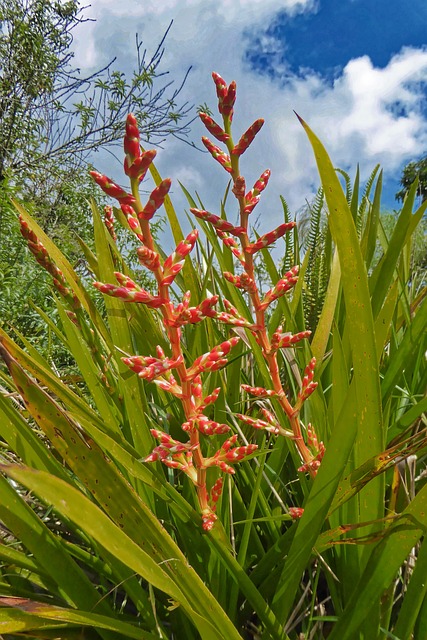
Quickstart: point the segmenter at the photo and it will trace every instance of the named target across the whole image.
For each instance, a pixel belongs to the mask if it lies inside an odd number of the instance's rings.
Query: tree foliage
[[[412,185],[417,177],[419,181],[417,193],[423,203],[427,198],[427,155],[417,161],[413,161],[409,163],[404,167],[400,181],[402,188],[396,195],[396,200],[403,201],[411,185]]]
[[[46,162],[51,173],[55,174],[55,166],[71,163],[74,168],[102,145],[117,142],[122,137],[124,117],[130,110],[134,111],[142,125],[142,133],[145,140],[160,140],[169,134],[184,135],[188,131],[185,121],[188,107],[176,103],[182,84],[176,89],[171,89],[171,82],[164,81],[165,73],[160,70],[165,35],[150,59],[137,37],[137,56],[136,67],[131,78],[121,71],[113,68],[114,61],[89,76],[84,76],[72,64],[74,55],[71,49],[74,29],[86,20],[77,0],[70,0],[64,3],[47,0],[0,0],[0,177],[11,171],[16,180],[24,170],[27,177],[36,179],[36,172],[42,170],[46,175]]]

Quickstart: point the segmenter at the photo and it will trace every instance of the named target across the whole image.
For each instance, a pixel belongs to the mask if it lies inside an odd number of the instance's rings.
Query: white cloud
[[[270,227],[281,218],[278,194],[283,194],[294,209],[298,209],[316,189],[318,181],[313,155],[301,126],[293,113],[293,109],[303,117],[325,144],[335,165],[353,171],[359,161],[365,179],[378,161],[387,171],[397,171],[402,163],[423,154],[427,147],[427,121],[422,109],[427,72],[427,50],[406,48],[392,58],[384,68],[376,68],[367,56],[351,59],[332,85],[310,71],[303,77],[288,77],[285,86],[280,86],[269,78],[252,73],[243,62],[243,30],[249,26],[262,28],[277,9],[277,0],[190,0],[136,1],[96,0],[91,10],[99,22],[81,28],[88,30],[82,40],[77,39],[79,59],[94,50],[104,57],[122,52],[121,65],[132,55],[135,31],[139,32],[149,50],[155,48],[172,16],[174,24],[167,40],[163,66],[178,83],[190,64],[194,67],[185,86],[183,97],[195,105],[206,102],[212,107],[216,106],[215,92],[210,76],[212,70],[218,71],[228,82],[234,79],[238,82],[235,125],[235,138],[239,136],[255,118],[264,117],[267,122],[249,151],[242,157],[242,169],[249,187],[268,166],[272,171],[272,178],[258,209]],[[162,175],[180,179],[191,189],[197,189],[207,207],[217,212],[227,181],[227,174],[206,154],[201,154],[176,140],[170,140],[159,154],[158,162]],[[313,0],[280,2],[280,8],[291,12],[317,9]],[[200,123],[193,126],[193,137],[197,141],[204,132]],[[274,49],[276,42],[266,41],[265,46]],[[91,54],[90,64],[98,57]],[[183,199],[178,208],[186,206]]]

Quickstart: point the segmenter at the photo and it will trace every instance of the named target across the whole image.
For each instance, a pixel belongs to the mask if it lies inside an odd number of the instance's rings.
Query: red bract
[[[202,141],[204,145],[211,154],[214,159],[228,172],[231,173],[232,171],[231,161],[229,155],[224,152],[218,147],[211,142],[208,138],[202,136]]]
[[[117,238],[114,227],[114,218],[112,208],[111,206],[105,206],[104,209],[104,222],[106,227],[114,242],[118,239]]]
[[[259,308],[266,309],[272,302],[276,300],[282,296],[295,286],[298,279],[299,266],[294,266],[291,270],[286,273],[283,278],[279,280],[273,288],[267,292]]]
[[[150,270],[155,271],[159,268],[160,264],[160,255],[156,252],[149,249],[143,245],[137,249],[138,258],[141,264]]]
[[[200,112],[199,115],[200,118],[207,129],[215,138],[224,143],[226,143],[230,139],[230,135],[225,132],[209,115],[203,112]]]
[[[214,226],[216,230],[219,230],[223,232],[230,233],[237,236],[245,232],[244,228],[240,226],[236,227],[226,220],[219,217],[204,210],[200,210],[195,208],[190,208],[190,212],[198,218],[210,222]]]
[[[156,150],[148,150],[138,157],[133,160],[130,160],[129,156],[126,156],[124,162],[124,170],[126,174],[129,178],[142,180],[145,176],[150,165],[154,159],[157,153]]]
[[[142,289],[138,290],[124,286],[117,286],[110,284],[106,284],[98,282],[94,282],[93,284],[100,292],[113,297],[120,298],[122,301],[127,302],[143,303],[152,308],[158,308],[167,302],[167,300],[150,294]]]
[[[269,246],[274,243],[274,242],[296,226],[296,222],[290,222],[288,223],[284,223],[278,227],[274,230],[269,232],[262,236],[254,243],[245,248],[246,253],[253,254],[260,250],[265,248]]]
[[[118,200],[120,204],[128,204],[132,205],[135,201],[135,197],[128,193],[118,185],[113,182],[106,176],[95,171],[90,171],[89,173],[94,180],[101,188],[107,195]]]
[[[164,179],[151,193],[148,201],[142,210],[137,214],[139,219],[147,220],[147,221],[151,219],[156,211],[161,207],[170,189],[171,185],[171,179]]]
[[[124,150],[126,155],[129,155],[132,161],[136,158],[140,156],[141,151],[139,142],[140,136],[138,127],[136,119],[133,114],[128,114],[126,121],[124,143]]]
[[[290,333],[282,333],[282,327],[279,327],[272,337],[271,342],[271,346],[272,350],[276,350],[282,348],[287,348],[292,346],[302,340],[307,338],[311,335],[311,331],[307,330],[305,331],[299,332],[293,335]]]
[[[262,127],[264,123],[264,119],[259,119],[254,122],[242,136],[239,141],[237,145],[232,149],[231,153],[236,156],[242,155],[247,149],[254,139],[256,135]]]

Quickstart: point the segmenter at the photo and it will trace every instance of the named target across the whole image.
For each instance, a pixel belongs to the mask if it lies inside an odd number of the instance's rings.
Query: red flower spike
[[[243,176],[238,176],[235,181],[232,190],[233,194],[238,198],[243,198],[245,195],[246,185],[245,180]]]
[[[117,238],[114,227],[114,219],[112,207],[108,205],[104,207],[104,222],[107,229],[114,242],[118,239]]]
[[[224,245],[228,247],[236,258],[238,258],[244,267],[245,263],[244,256],[239,246],[236,241],[232,237],[218,229],[215,230],[219,238],[223,241]]]
[[[242,226],[236,227],[231,223],[205,210],[201,210],[194,208],[190,208],[190,212],[198,218],[210,223],[215,227],[215,229],[223,232],[227,232],[237,236],[238,236],[246,231]]]
[[[183,396],[181,387],[175,383],[173,383],[162,378],[158,378],[151,381],[161,389],[174,395],[175,397],[182,398]]]
[[[198,375],[203,372],[217,370],[228,363],[225,357],[229,352],[240,340],[239,336],[235,336],[215,347],[209,352],[199,356],[187,370],[188,379],[194,379],[196,375]]]
[[[282,348],[288,348],[292,346],[302,340],[307,338],[311,335],[311,331],[307,330],[294,334],[289,333],[281,334],[281,327],[279,327],[277,331],[273,335],[271,341],[271,349],[276,350]]]
[[[139,157],[141,153],[139,141],[140,135],[136,119],[133,114],[128,114],[126,121],[125,133],[124,142],[124,148],[125,154],[130,156],[132,160]]]
[[[290,507],[288,511],[289,514],[293,520],[297,520],[301,518],[304,512],[304,510],[303,508],[295,507]]]
[[[272,172],[268,169],[263,172],[263,173],[258,180],[254,185],[252,190],[246,194],[246,198],[249,202],[255,197],[259,195],[266,187],[268,183],[271,173]]]
[[[141,232],[141,228],[138,220],[136,216],[136,212],[131,205],[121,203],[120,206],[122,211],[125,216],[131,230],[136,233],[141,240],[141,242],[145,242],[144,241],[141,235],[140,237]]]
[[[122,361],[133,371],[140,377],[150,382],[155,378],[178,366],[183,363],[183,357],[179,356],[174,359],[169,358],[159,359],[152,357],[133,356],[133,357],[122,358]]]
[[[294,266],[291,270],[286,273],[283,278],[279,280],[273,288],[267,292],[260,306],[260,309],[266,309],[272,302],[281,297],[286,293],[292,288],[294,287],[298,279],[299,266]]]
[[[241,387],[243,390],[250,394],[260,398],[264,398],[277,396],[277,393],[273,390],[268,390],[262,387],[253,387],[249,385],[243,384],[242,383]]]
[[[232,436],[224,442],[221,448],[222,451],[227,452],[229,451],[232,445],[236,443],[237,439],[237,434],[235,434]]]
[[[223,478],[221,477],[220,476],[212,487],[210,495],[211,497],[211,507],[213,511],[216,509],[216,504],[218,501],[222,493],[223,487]]]
[[[212,77],[216,86],[216,88],[217,96],[220,102],[221,105],[223,100],[227,95],[228,91],[228,89],[227,85],[225,81],[218,73],[214,72],[212,72]],[[219,109],[221,113],[221,108],[219,108]]]
[[[248,444],[248,445],[237,447],[228,451],[224,456],[226,460],[233,463],[238,462],[242,460],[253,453],[258,449],[258,445],[254,444]]]
[[[222,435],[229,432],[230,428],[228,425],[219,423],[208,419],[207,416],[199,415],[194,421],[194,423],[200,433],[207,436],[216,435]]]
[[[119,298],[125,302],[132,302],[145,304],[152,308],[157,308],[167,303],[167,300],[162,298],[153,296],[144,290],[133,290],[123,286],[119,287],[110,284],[106,284],[98,282],[94,282],[93,284],[100,292],[110,296]]]
[[[230,135],[225,132],[209,115],[203,112],[199,112],[199,116],[203,123],[206,127],[209,132],[218,140],[225,143],[230,139]]]
[[[114,274],[120,286],[132,290],[140,290],[140,287],[129,277],[119,272],[114,272]]]
[[[208,138],[202,136],[202,141],[204,145],[211,154],[212,156],[227,172],[232,173],[232,169],[230,157],[218,147],[211,142]]]
[[[191,392],[193,397],[199,400],[202,398],[203,387],[202,386],[202,380],[200,376],[200,375],[194,379],[191,385]]]
[[[160,183],[152,192],[147,203],[144,207],[142,211],[137,214],[139,219],[148,220],[152,218],[154,214],[162,205],[170,189],[171,185],[171,181],[168,177]]]
[[[245,251],[250,254],[254,254],[258,251],[267,247],[273,243],[282,236],[296,226],[296,222],[291,222],[287,223],[284,223],[278,227],[274,230],[262,236],[259,240],[245,248]]]
[[[279,428],[275,425],[260,419],[256,419],[246,415],[239,413],[235,415],[241,420],[253,428],[267,431],[276,435],[279,433]]]
[[[239,288],[250,293],[257,293],[257,286],[255,282],[248,274],[244,273],[240,275],[235,275],[228,272],[223,272],[225,279]]]
[[[148,150],[135,159],[130,163],[129,156],[126,156],[124,162],[124,170],[126,175],[132,179],[139,179],[139,182],[143,180],[151,163],[152,163],[154,159],[157,154],[156,150]]]
[[[194,246],[197,240],[198,236],[198,230],[193,230],[186,238],[178,244],[175,250],[165,261],[163,266],[165,273],[174,265],[181,261],[190,253]]]
[[[304,375],[302,382],[302,388],[298,394],[299,406],[314,392],[318,385],[318,382],[313,382],[315,365],[316,365],[316,359],[313,357],[305,368]]]
[[[217,519],[217,517],[214,512],[209,509],[205,509],[202,514],[202,526],[203,530],[207,532],[211,531]]]
[[[254,122],[242,136],[239,141],[237,145],[232,149],[231,154],[238,156],[242,155],[247,149],[250,145],[254,139],[256,135],[262,127],[264,123],[264,119],[259,119]]]
[[[220,108],[220,112],[224,117],[228,117],[231,123],[233,116],[233,108],[235,103],[236,97],[236,82],[232,81],[229,86],[227,91],[227,95],[223,98],[222,103]]]
[[[127,204],[132,205],[136,201],[134,197],[126,192],[118,185],[113,182],[106,176],[95,171],[90,171],[89,173],[94,180],[101,188],[107,195],[118,200],[120,204]]]
[[[178,305],[175,311],[174,317],[171,321],[167,319],[164,321],[167,326],[179,327],[185,324],[194,324],[200,322],[206,317],[216,317],[217,313],[213,308],[217,303],[220,296],[216,295],[204,300],[196,307],[184,307],[184,305]]]
[[[137,255],[140,263],[147,268],[152,271],[156,271],[160,266],[160,257],[158,253],[149,249],[143,245],[137,249]]]
[[[204,398],[202,403],[199,408],[202,411],[208,406],[215,403],[218,398],[221,391],[220,387],[216,388],[215,388],[213,392]]]

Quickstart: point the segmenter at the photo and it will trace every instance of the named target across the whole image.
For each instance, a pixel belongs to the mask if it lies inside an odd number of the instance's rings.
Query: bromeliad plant
[[[3,633],[33,637],[180,638],[211,640],[246,638],[341,640],[420,637],[427,618],[426,563],[427,492],[425,473],[427,288],[416,289],[410,270],[412,237],[427,205],[413,212],[416,184],[409,193],[390,237],[382,227],[380,213],[381,175],[374,173],[360,199],[358,176],[343,189],[323,145],[302,121],[315,153],[323,188],[315,204],[306,256],[300,255],[297,230],[284,201],[284,223],[258,238],[248,224],[271,175],[266,169],[248,192],[240,168],[241,158],[263,126],[258,119],[234,144],[231,127],[237,87],[213,73],[222,124],[203,112],[200,119],[221,147],[203,137],[206,148],[226,172],[240,217],[235,225],[226,218],[227,198],[217,216],[183,189],[198,225],[185,238],[169,197],[170,180],[162,180],[154,166],[155,151],[141,149],[136,119],[127,117],[124,170],[131,183],[128,191],[95,171],[91,176],[119,205],[100,214],[93,205],[96,255],[81,241],[81,247],[95,282],[83,283],[63,254],[18,203],[21,231],[31,252],[52,277],[59,325],[41,313],[53,334],[75,359],[77,376],[55,368],[20,334],[16,341],[0,330],[0,351],[8,370],[0,368],[0,435],[1,439],[0,518],[2,525],[0,593],[0,628]],[[141,272],[131,270],[116,244],[116,224],[134,235]],[[168,257],[153,233],[157,212],[163,206],[177,247]],[[285,243],[283,266],[279,270],[269,250],[282,237]],[[140,196],[140,187],[149,172],[156,183],[147,200]],[[272,284],[265,292],[257,277],[261,267]],[[320,233],[320,213],[329,211]]]
[[[185,421],[180,428],[189,434],[186,442],[178,441],[159,429],[151,429],[151,433],[160,443],[144,461],[149,462],[161,460],[166,466],[183,471],[196,487],[204,530],[211,529],[216,519],[214,512],[223,486],[223,477],[217,479],[209,493],[207,487],[207,470],[216,466],[224,473],[236,473],[232,465],[248,458],[257,448],[256,444],[236,446],[237,434],[227,439],[213,455],[204,454],[200,436],[222,435],[230,431],[230,426],[210,419],[204,411],[217,401],[221,388],[217,387],[210,393],[205,382],[208,374],[225,366],[230,352],[241,339],[236,334],[191,362],[186,362],[181,327],[201,322],[208,317],[232,327],[244,328],[254,337],[266,360],[273,389],[243,385],[243,391],[258,398],[277,398],[289,421],[289,425],[283,425],[271,411],[263,409],[264,420],[238,413],[236,417],[252,427],[291,438],[295,443],[303,463],[298,471],[309,471],[314,477],[324,453],[323,442],[318,443],[315,431],[310,424],[307,429],[308,446],[304,438],[300,418],[301,406],[318,385],[313,381],[316,359],[312,358],[305,369],[302,385],[293,404],[288,398],[281,383],[277,354],[280,349],[289,348],[310,336],[310,331],[301,331],[293,335],[279,326],[270,338],[267,329],[267,313],[272,304],[293,288],[297,281],[298,267],[293,267],[263,296],[256,283],[254,256],[295,227],[295,222],[284,223],[251,243],[248,217],[260,200],[260,195],[267,185],[271,171],[266,170],[247,194],[244,179],[240,172],[240,157],[248,148],[263,125],[262,118],[254,122],[235,145],[230,134],[237,88],[234,82],[228,87],[220,76],[214,72],[213,76],[219,101],[218,106],[223,119],[223,128],[204,112],[199,116],[210,133],[226,145],[228,153],[222,151],[207,138],[202,138],[204,145],[232,178],[232,191],[238,202],[241,223],[237,226],[204,210],[190,208],[191,213],[212,225],[219,238],[240,264],[242,272],[239,276],[224,270],[223,278],[248,295],[253,311],[253,318],[243,317],[227,298],[222,299],[225,310],[217,310],[219,295],[210,296],[195,306],[191,306],[191,291],[187,291],[180,302],[174,303],[171,288],[197,241],[198,233],[196,228],[179,244],[171,255],[163,259],[155,246],[150,228],[150,220],[162,205],[171,185],[170,179],[162,180],[143,206],[138,189],[156,155],[154,151],[141,151],[138,126],[132,114],[127,117],[124,145],[125,154],[124,169],[130,180],[130,194],[105,176],[93,171],[91,175],[107,195],[117,199],[131,229],[142,244],[137,253],[141,264],[152,272],[158,289],[153,295],[141,288],[126,274],[114,272],[118,285],[94,283],[101,292],[127,302],[143,304],[159,312],[170,349],[170,355],[166,356],[162,348],[157,345],[156,356],[134,356],[123,358],[125,364],[147,382],[153,382],[182,403]]]

